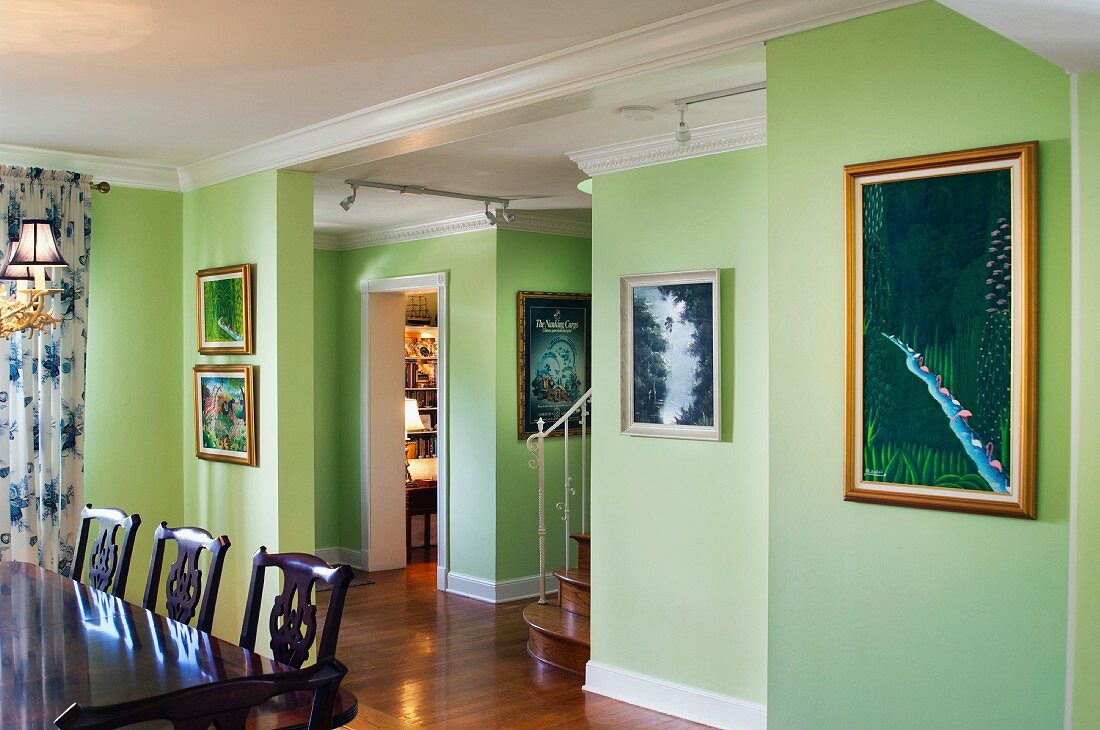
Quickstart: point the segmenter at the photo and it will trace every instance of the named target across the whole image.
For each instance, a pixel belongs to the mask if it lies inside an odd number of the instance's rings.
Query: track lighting
[[[686,105],[682,105],[679,107],[680,115],[680,119],[675,136],[676,141],[681,144],[685,144],[689,142],[691,138],[691,133],[685,121],[685,113],[687,109]]]
[[[352,193],[339,204],[346,212],[355,201],[358,186],[394,191],[402,195],[424,195],[484,202],[485,206],[485,215],[490,224],[496,225],[499,220],[509,223],[516,221],[516,215],[507,210],[511,200],[503,197],[469,194],[435,189],[412,185],[401,185],[357,179],[348,179],[343,182],[352,188]],[[495,203],[504,207],[500,210],[495,212],[489,209]]]
[[[691,132],[685,120],[685,113],[688,107],[692,104],[731,97],[766,89],[766,81],[706,93],[674,100],[673,103],[680,113],[680,120],[675,135],[675,140],[681,144],[687,144],[691,139]]]
[[[345,211],[349,211],[351,205],[355,202],[357,193],[357,186],[352,184],[352,193],[339,203],[339,206]]]

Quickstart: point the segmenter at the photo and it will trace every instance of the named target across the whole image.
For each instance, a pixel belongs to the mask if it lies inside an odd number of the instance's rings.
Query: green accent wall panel
[[[183,437],[184,520],[218,534],[228,534],[234,546],[227,557],[214,629],[217,635],[234,640],[239,634],[253,553],[263,544],[273,551],[314,551],[313,378],[313,293],[312,176],[299,173],[267,171],[188,192],[183,195],[182,334],[183,348],[180,372]],[[194,456],[193,365],[203,363],[254,364],[257,393],[258,467],[251,467],[201,460]],[[253,263],[254,355],[200,356],[195,345],[195,272],[200,269],[239,263]]]
[[[143,190],[114,186],[108,195],[93,193],[92,252],[89,275],[89,307],[85,427],[85,501],[139,513],[144,521],[137,540],[126,598],[138,602],[144,591],[144,578],[149,562],[153,530],[162,519],[178,525],[184,518],[181,445],[184,432],[181,416],[179,366],[183,337],[181,307],[182,197],[179,193]]]
[[[769,728],[1060,728],[1063,716],[1067,586],[1069,306],[1069,81],[1063,70],[936,3],[923,3],[775,40],[768,45],[768,99],[770,486]],[[1040,141],[1040,228],[1038,521],[844,502],[844,289],[845,265],[843,170],[845,164],[1029,140]]]
[[[594,363],[592,529],[592,660],[611,666],[751,702],[766,702],[768,519],[768,359],[767,150],[754,148],[600,176],[594,179],[593,260]],[[619,276],[702,268],[721,269],[722,440],[707,442],[620,435]]]
[[[518,435],[517,292],[522,291],[541,291],[587,293],[591,291],[591,239],[500,229],[497,233],[497,342],[496,437],[497,511],[496,580],[501,581],[532,576],[538,574],[537,507],[537,473],[528,466],[531,455]],[[565,566],[564,524],[551,506],[563,499],[564,447],[560,437],[545,441],[545,472],[547,488],[547,571]],[[571,469],[576,494],[571,500],[570,531],[581,531],[580,440],[571,436]]]
[[[345,440],[340,422],[340,381],[336,374],[340,364],[341,319],[349,298],[340,296],[342,292],[338,284],[342,252],[315,250],[314,255],[314,309],[313,350],[315,370],[314,388],[315,398],[314,470],[315,474],[315,531],[317,548],[341,547],[340,518],[342,511],[340,499],[340,460],[344,449],[359,447],[353,436]],[[358,547],[358,525],[354,544]]]
[[[1100,71],[1078,77],[1081,255],[1080,266],[1080,360],[1082,369],[1078,407],[1080,412],[1077,535],[1077,591],[1075,637],[1075,665],[1073,695],[1073,727],[1082,729],[1100,727],[1100,624],[1100,530],[1095,529],[1100,523],[1100,385],[1092,375],[1100,363],[1100,341],[1095,337],[1100,328],[1100,222],[1100,208],[1096,205],[1100,197]]]

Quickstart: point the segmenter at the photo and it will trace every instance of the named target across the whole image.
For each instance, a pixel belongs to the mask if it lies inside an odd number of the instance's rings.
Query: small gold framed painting
[[[251,278],[251,268],[247,263],[198,271],[196,277],[196,284],[198,351],[203,354],[253,354]]]
[[[201,459],[253,466],[257,466],[257,454],[253,376],[253,365],[199,365],[194,367],[194,393],[196,456]]]

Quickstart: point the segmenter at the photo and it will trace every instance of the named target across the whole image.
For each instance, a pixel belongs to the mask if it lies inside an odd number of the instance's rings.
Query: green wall
[[[593,590],[592,661],[753,702],[766,701],[768,514],[767,409],[767,151],[755,148],[596,177],[593,202],[594,420],[593,431],[592,556]],[[619,433],[619,275],[695,269],[721,268],[722,441],[706,442],[624,436]]]
[[[1077,551],[1077,584],[1073,726],[1082,729],[1100,726],[1100,696],[1096,691],[1100,677],[1100,532],[1094,527],[1100,524],[1100,409],[1100,384],[1091,375],[1100,359],[1100,341],[1094,336],[1100,326],[1100,289],[1095,285],[1100,279],[1100,209],[1096,204],[1100,197],[1100,71],[1078,77],[1081,257],[1080,262],[1080,325],[1082,335],[1079,339],[1081,370],[1080,394],[1077,406],[1080,414],[1078,476]]]
[[[89,307],[85,429],[85,501],[139,513],[144,521],[137,541],[127,591],[127,598],[137,602],[143,594],[154,528],[162,519],[178,525],[183,521],[182,460],[183,427],[178,372],[182,343],[181,286],[181,231],[182,197],[179,193],[131,189],[115,186],[108,195],[93,193],[93,236],[89,276]]]
[[[497,329],[496,466],[497,496],[496,580],[501,581],[538,574],[537,505],[537,475],[528,465],[531,455],[517,433],[518,406],[517,295],[518,291],[538,291],[585,293],[591,292],[591,241],[587,239],[501,229],[497,233]],[[561,484],[564,478],[563,444],[556,438],[545,443],[545,474],[549,505],[561,499]],[[550,510],[547,517],[547,569],[551,570],[564,564],[564,523]],[[571,531],[580,531],[579,441],[571,437],[571,459],[576,495],[571,501]]]
[[[314,465],[316,492],[315,523],[316,547],[333,547],[348,544],[341,541],[341,519],[342,505],[340,499],[341,476],[340,461],[344,448],[357,448],[350,438],[345,446],[340,420],[341,390],[337,372],[341,362],[341,349],[340,345],[342,305],[347,303],[340,295],[340,252],[316,250],[314,254],[314,315],[313,350],[316,376],[314,382],[315,404],[315,460]],[[358,548],[358,523],[356,523],[354,545]],[[359,500],[357,495],[353,503],[358,505]]]
[[[780,39],[768,44],[769,196],[770,470],[769,726],[774,728],[933,727],[1060,727],[1063,710],[1066,623],[1069,327],[1069,82],[1064,71],[940,5],[924,3]],[[1040,298],[1038,520],[1033,521],[844,502],[844,237],[842,169],[844,164],[1035,139],[1040,141]]]
[[[344,251],[315,251],[317,372],[331,372],[333,385],[317,385],[317,545],[360,549],[360,452],[361,284],[367,280],[448,271],[449,340],[449,511],[450,571],[486,580],[505,580],[537,574],[534,476],[527,467],[528,455],[516,432],[516,292],[520,290],[589,291],[590,240],[496,229]],[[562,539],[561,528],[553,524],[552,539]],[[552,456],[561,446],[554,444],[548,451]],[[495,434],[495,442],[486,442],[486,434]]]
[[[332,294],[339,308],[338,362],[332,374],[339,382],[337,410],[339,414],[340,452],[337,512],[326,518],[339,522],[340,546],[360,549],[360,454],[361,282],[373,279],[447,271],[451,339],[448,345],[450,391],[448,396],[449,460],[450,570],[491,580],[494,574],[495,512],[495,455],[484,439],[494,429],[495,369],[495,239],[493,230],[485,230],[454,236],[363,248],[331,254],[321,251],[320,258],[338,257],[338,278]],[[321,484],[319,494],[330,488]]]
[[[180,374],[184,386],[178,391],[182,406],[184,510],[185,521],[228,536],[234,544],[226,561],[214,633],[234,640],[239,634],[252,555],[263,544],[273,551],[314,551],[313,383],[312,329],[313,325],[312,176],[271,170],[183,194],[182,328],[183,352]],[[249,467],[196,459],[193,417],[193,366],[202,363],[255,364],[258,441],[258,467]],[[248,356],[206,356],[197,354],[194,275],[200,269],[239,263],[253,263],[254,329],[255,354]]]

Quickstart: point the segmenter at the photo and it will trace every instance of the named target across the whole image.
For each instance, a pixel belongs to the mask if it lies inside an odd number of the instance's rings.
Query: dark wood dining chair
[[[154,536],[154,545],[142,607],[155,612],[162,571],[165,545],[169,540],[177,544],[177,559],[170,565],[165,583],[166,610],[168,617],[182,623],[189,623],[198,611],[196,628],[207,633],[211,630],[224,561],[231,544],[226,535],[215,538],[206,530],[194,527],[169,528],[166,521],[157,526]],[[199,556],[205,550],[210,553],[209,574],[203,588],[203,572],[199,566]]]
[[[82,511],[80,530],[70,577],[78,581],[82,579],[84,564],[87,557],[90,527],[93,522],[98,523],[99,532],[91,547],[91,554],[88,566],[88,584],[95,588],[123,598],[136,536],[141,520],[138,514],[128,515],[120,509],[107,507],[95,508],[89,502]],[[116,536],[121,528],[122,533],[120,543],[116,545]]]
[[[220,730],[243,730],[246,726],[246,719],[251,710],[274,697],[294,691],[313,691],[314,696],[307,730],[331,730],[333,711],[340,684],[347,670],[343,664],[331,658],[303,670],[231,679],[191,687],[144,699],[104,707],[84,707],[75,702],[55,720],[56,727],[65,730],[110,730],[148,721],[168,721],[178,730],[206,730],[213,724]]]
[[[264,545],[260,549],[254,556],[252,573],[247,598],[240,642],[240,647],[254,651],[261,606],[265,571],[269,567],[279,568],[283,576],[283,591],[276,596],[269,615],[270,647],[276,660],[297,668],[307,659],[317,634],[314,584],[320,582],[333,586],[317,653],[318,660],[334,657],[347,589],[355,573],[348,565],[331,566],[316,556],[302,553],[268,553]]]

